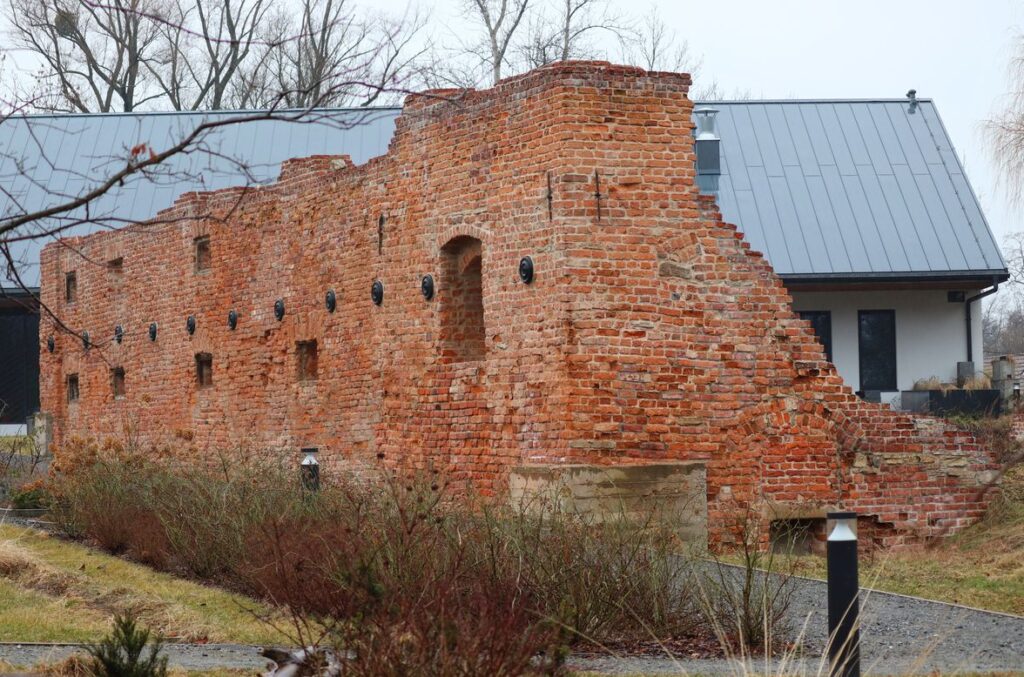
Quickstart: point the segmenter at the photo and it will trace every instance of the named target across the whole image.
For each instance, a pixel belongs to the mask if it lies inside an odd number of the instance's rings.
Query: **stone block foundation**
[[[684,544],[699,549],[707,549],[707,502],[706,469],[702,461],[666,464],[602,466],[584,465],[543,465],[523,466],[512,469],[509,474],[510,500],[513,506],[530,510],[542,511],[554,506],[560,511],[600,522],[608,520],[625,519],[640,523],[655,520],[671,526]]]

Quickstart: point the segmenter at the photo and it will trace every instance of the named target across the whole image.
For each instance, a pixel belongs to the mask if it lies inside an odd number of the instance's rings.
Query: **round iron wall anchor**
[[[283,299],[277,299],[274,304],[274,312],[275,318],[279,321],[283,320],[285,313],[285,305]]]
[[[235,330],[237,326],[238,320],[238,313],[233,309],[228,312],[228,325],[231,330]]]
[[[124,335],[124,331],[122,325],[116,325],[114,331],[114,336],[116,343],[121,344],[123,340]]]
[[[519,275],[522,281],[527,284],[533,283],[534,275],[534,262],[530,256],[524,256],[519,263]]]
[[[82,331],[82,340],[84,349],[87,350],[91,347],[90,336],[88,331]]]
[[[379,280],[375,280],[372,285],[371,290],[371,298],[374,304],[379,306],[382,304],[384,296],[384,284]]]
[[[325,299],[325,305],[328,312],[332,313],[336,310],[337,304],[336,292],[332,289],[326,292]]]
[[[434,297],[435,289],[434,281],[432,275],[428,274],[422,277],[421,282],[421,292],[425,299],[429,301]]]
[[[196,317],[193,315],[189,315],[186,322],[186,327],[189,335],[194,335],[196,328]]]
[[[149,325],[149,329],[148,331],[150,340],[155,341],[157,337],[158,327],[157,323],[154,322]]]
[[[47,338],[47,348],[50,353],[53,353],[55,349],[55,340],[52,335]]]

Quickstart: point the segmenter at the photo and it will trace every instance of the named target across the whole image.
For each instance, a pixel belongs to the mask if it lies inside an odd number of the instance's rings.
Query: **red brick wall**
[[[523,463],[643,463],[677,458],[708,461],[709,514],[714,538],[729,539],[727,524],[745,504],[852,508],[872,513],[896,541],[954,530],[979,515],[985,503],[979,487],[993,463],[970,436],[936,420],[912,418],[856,399],[827,362],[808,325],[792,314],[789,296],[769,266],[695,189],[689,77],[589,62],[544,68],[450,102],[419,96],[408,101],[387,155],[356,168],[345,158],[314,157],[285,163],[279,183],[255,190],[186,195],[155,224],[73,240],[72,247],[50,246],[43,252],[43,298],[72,329],[87,329],[99,345],[86,352],[77,339],[54,330],[58,350],[42,355],[42,408],[54,414],[58,434],[117,434],[127,426],[148,444],[193,437],[199,449],[318,446],[336,460],[442,467],[490,492],[503,489],[507,468]],[[296,341],[318,341],[318,379],[296,379]],[[195,273],[193,240],[203,234],[211,237],[212,269]],[[194,354],[214,355],[213,387],[196,388]],[[126,370],[127,397],[114,401],[109,384],[112,365]],[[536,265],[536,280],[528,286],[517,278],[518,259],[528,254]],[[64,272],[78,273],[79,301],[63,304]],[[68,406],[63,377],[80,373],[81,400]],[[123,279],[115,289],[102,262],[123,256]],[[481,287],[474,297],[474,249],[470,237],[480,241]],[[430,302],[420,293],[421,276],[430,273],[438,289]],[[328,314],[322,301],[328,288],[338,294],[338,310]],[[370,302],[372,281],[385,283],[383,305]],[[482,346],[475,324],[481,301],[485,326]],[[127,330],[121,345],[110,342],[116,323]],[[184,330],[189,313],[199,320],[195,336]],[[281,297],[287,314],[277,322],[272,307]],[[241,316],[235,332],[226,325],[231,308]],[[145,336],[150,321],[160,326],[157,342]]]

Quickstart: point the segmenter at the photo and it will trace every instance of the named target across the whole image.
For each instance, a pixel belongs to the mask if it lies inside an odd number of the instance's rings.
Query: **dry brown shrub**
[[[913,391],[948,390],[951,386],[944,384],[937,376],[930,376],[932,377],[919,379],[915,381],[912,387]]]
[[[962,389],[967,391],[978,390],[988,390],[992,388],[991,378],[983,373],[979,373],[965,380]]]
[[[44,663],[36,666],[36,670],[40,673],[49,677],[95,677],[94,673],[89,664],[89,659],[86,654],[78,653],[74,653],[61,661],[53,663]]]
[[[0,542],[0,576],[7,578],[14,578],[19,576],[26,571],[34,570],[38,566],[38,562],[24,549],[16,545],[13,541],[5,540]]]
[[[624,518],[599,524],[577,514],[547,512],[540,516],[451,498],[436,472],[407,477],[383,473],[347,477],[338,470],[328,473],[319,494],[301,491],[294,464],[216,456],[213,463],[181,472],[172,464],[131,457],[128,463],[108,458],[86,446],[88,462],[57,478],[58,519],[65,529],[93,539],[109,549],[149,558],[158,567],[183,568],[194,576],[275,601],[293,612],[297,633],[328,630],[326,641],[356,652],[353,674],[518,674],[540,650],[557,664],[566,645],[589,641],[604,643],[670,640],[705,631],[690,563],[676,551],[677,542],[663,531]],[[304,646],[318,637],[300,636],[294,638]]]

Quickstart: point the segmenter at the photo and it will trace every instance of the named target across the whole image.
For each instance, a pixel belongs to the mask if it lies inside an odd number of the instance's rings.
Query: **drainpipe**
[[[972,315],[972,303],[994,293],[999,290],[999,283],[993,280],[993,286],[965,300],[965,317],[966,329],[967,351],[967,361],[973,363]]]

